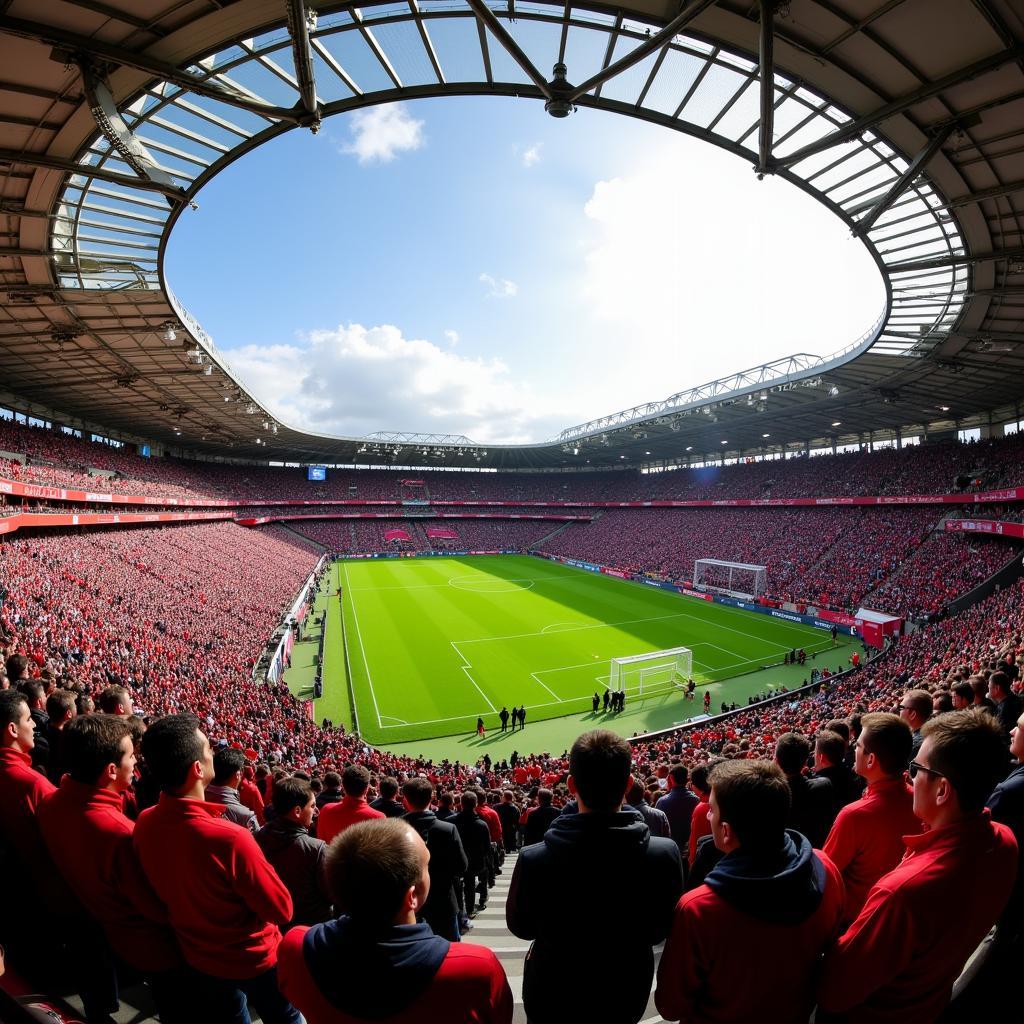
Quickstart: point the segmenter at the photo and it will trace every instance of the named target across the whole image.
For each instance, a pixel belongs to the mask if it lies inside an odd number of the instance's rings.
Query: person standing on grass
[[[486,732],[483,718],[478,716],[476,727],[476,734],[480,737],[485,739]]]
[[[525,729],[525,725],[527,712],[525,705],[520,706],[519,715],[520,729],[521,731]]]
[[[507,708],[504,705],[499,713],[499,718],[501,725],[501,732],[505,732],[508,730],[509,712]]]

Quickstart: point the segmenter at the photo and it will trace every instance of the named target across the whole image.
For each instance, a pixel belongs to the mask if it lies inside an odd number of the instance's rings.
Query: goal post
[[[692,651],[684,646],[631,656],[611,659],[608,686],[612,691],[622,690],[635,695],[648,695],[665,692],[686,683],[692,674]]]
[[[695,560],[693,579],[694,589],[719,592],[737,598],[753,599],[766,592],[767,566],[747,564],[707,558]]]

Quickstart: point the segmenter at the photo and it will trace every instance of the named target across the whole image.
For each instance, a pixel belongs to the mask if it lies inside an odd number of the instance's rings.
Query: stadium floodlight
[[[834,385],[829,388],[828,393],[829,397],[835,397],[839,395],[839,388]]]
[[[212,376],[213,368],[212,364],[210,364],[205,366],[202,372],[202,375],[207,376]]]
[[[608,686],[612,691],[621,690],[636,696],[653,696],[685,687],[692,674],[692,651],[684,646],[621,658],[614,658],[610,660]]]
[[[160,339],[168,343],[174,343],[177,339],[177,334],[175,330],[175,326],[173,322],[168,321],[161,326]]]

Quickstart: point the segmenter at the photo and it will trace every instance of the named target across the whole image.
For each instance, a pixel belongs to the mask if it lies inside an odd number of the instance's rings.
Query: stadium
[[[3,652],[0,841],[12,895],[1,922],[0,1020],[143,1021],[443,1020],[548,1021],[589,1013],[609,1022],[780,1019],[958,1021],[1007,1010],[1021,927],[1014,844],[1024,833],[1016,717],[1022,713],[1024,430],[1024,9],[1014,0],[635,0],[628,6],[438,0],[352,3],[246,0],[0,0],[0,646]],[[464,102],[524,111],[560,130],[593,113],[714,149],[825,210],[868,264],[882,299],[870,325],[840,323],[836,351],[792,354],[698,383],[649,367],[653,400],[560,426],[544,440],[475,441],[462,432],[316,430],[251,385],[171,286],[181,252],[216,293],[233,257],[230,238],[199,251],[183,244],[219,187],[290,139],[329,149],[328,126],[389,105]],[[483,853],[444,880],[447,921],[415,904],[407,921],[450,950],[404,1002],[382,995],[406,983],[370,960],[344,985],[308,952],[314,930],[359,904],[340,866],[348,848],[303,818],[304,808],[354,807],[365,793],[379,818],[410,814],[440,892],[441,834],[466,851],[484,823]],[[802,921],[721,896],[752,843],[735,779],[785,793],[785,826],[822,877],[841,879]],[[558,889],[524,891],[552,832],[605,814],[625,815],[680,876],[666,907],[654,907],[658,863],[609,852],[607,894],[574,904],[566,865]],[[902,901],[903,846],[892,822],[874,874],[840,849],[843,826],[881,835],[870,798],[899,789],[911,854],[948,844],[932,889]],[[244,850],[251,897],[229,895],[222,854],[178,845],[185,823],[158,836],[158,815],[190,801],[228,806],[217,842]],[[747,971],[748,1004],[680,924],[698,903],[740,935],[721,956]],[[596,978],[566,1007],[567,979],[542,981],[545,956],[573,965],[602,950],[621,963],[621,1007]],[[598,809],[586,758],[625,750],[628,742],[627,806]],[[487,1007],[471,1006],[446,970],[457,940],[494,986]],[[736,263],[720,273],[737,297],[767,278],[769,267]],[[772,972],[777,949],[806,951],[806,971]],[[881,958],[891,972],[873,991],[850,994],[849,977],[872,977]],[[174,785],[160,773],[184,749],[194,754]],[[584,385],[565,376],[563,408],[577,409]],[[104,792],[106,817],[82,808],[86,788]],[[688,342],[731,360],[728,344],[703,336]],[[371,978],[382,993],[378,1004],[352,995]],[[884,751],[907,740],[897,773]],[[185,720],[189,740],[159,746]],[[221,301],[258,306],[256,289]]]

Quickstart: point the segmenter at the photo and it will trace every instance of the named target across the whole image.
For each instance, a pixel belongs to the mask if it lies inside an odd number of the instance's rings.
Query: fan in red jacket
[[[213,758],[209,742],[194,716],[181,714],[158,719],[143,737],[143,755],[162,792],[158,804],[141,813],[133,838],[138,857],[152,887],[167,907],[169,920],[187,962],[195,970],[189,985],[199,1016],[223,1024],[248,1024],[247,1002],[252,1002],[266,1024],[297,1024],[300,1014],[281,996],[276,979],[277,948],[281,937],[279,927],[292,919],[292,898],[248,830],[223,818],[224,805],[206,803],[202,797],[213,776]]]
[[[38,812],[39,826],[51,857],[88,912],[100,923],[112,949],[120,959],[147,977],[163,1021],[188,1021],[192,1015],[179,1004],[183,960],[167,921],[167,911],[149,885],[132,847],[133,822],[122,811],[122,794],[131,786],[136,762],[130,726],[120,717],[100,714],[73,718],[64,729],[62,749],[67,772],[58,790],[46,798]]]
[[[655,1004],[664,1018],[695,1024],[723,1024],[737,1020],[776,1024],[807,1020],[813,1007],[817,972],[823,951],[838,936],[844,889],[839,872],[827,857],[813,850],[803,834],[784,828],[791,800],[787,780],[778,765],[763,761],[725,761],[711,771],[710,819],[715,845],[725,854],[701,885],[684,895],[677,906],[673,926],[659,968]],[[742,964],[742,983],[737,983],[736,964]]]
[[[907,852],[901,863],[873,886],[859,915],[827,956],[818,995],[818,1020],[875,1024],[929,1024],[938,1019],[950,999],[952,986],[970,955],[994,923],[1009,898],[1016,876],[1017,844],[1009,828],[993,822],[984,808],[986,799],[1005,772],[1007,755],[1004,737],[995,719],[981,708],[943,714],[929,720],[922,729],[923,742],[911,767],[914,812],[930,829],[905,839]]]
[[[328,883],[335,905],[345,911],[339,919],[314,926],[291,929],[281,945],[278,975],[282,990],[312,1024],[355,1024],[368,1020],[399,1024],[511,1024],[513,999],[505,974],[494,953],[485,947],[451,942],[434,935],[427,924],[416,924],[416,914],[429,895],[429,853],[420,835],[403,820],[395,818],[356,824],[331,846],[327,864]]]
[[[372,820],[385,817],[384,813],[370,807],[365,797],[370,779],[369,772],[362,764],[346,766],[342,774],[342,787],[345,795],[341,801],[329,804],[321,809],[317,824],[317,836],[329,845],[332,840],[350,826],[362,821]]]
[[[0,691],[0,804],[0,836],[4,844],[15,851],[27,869],[47,859],[34,815],[44,798],[54,791],[55,787],[45,776],[32,768],[31,761],[35,730],[27,699],[17,690]]]
[[[912,794],[903,778],[910,755],[912,740],[911,728],[898,715],[885,713],[873,713],[862,716],[862,730],[855,747],[855,772],[869,783],[864,795],[841,809],[823,847],[823,851],[832,859],[843,875],[846,891],[843,921],[847,925],[858,915],[871,888],[880,878],[899,864],[905,852],[903,837],[921,832],[921,821],[914,815]]]

